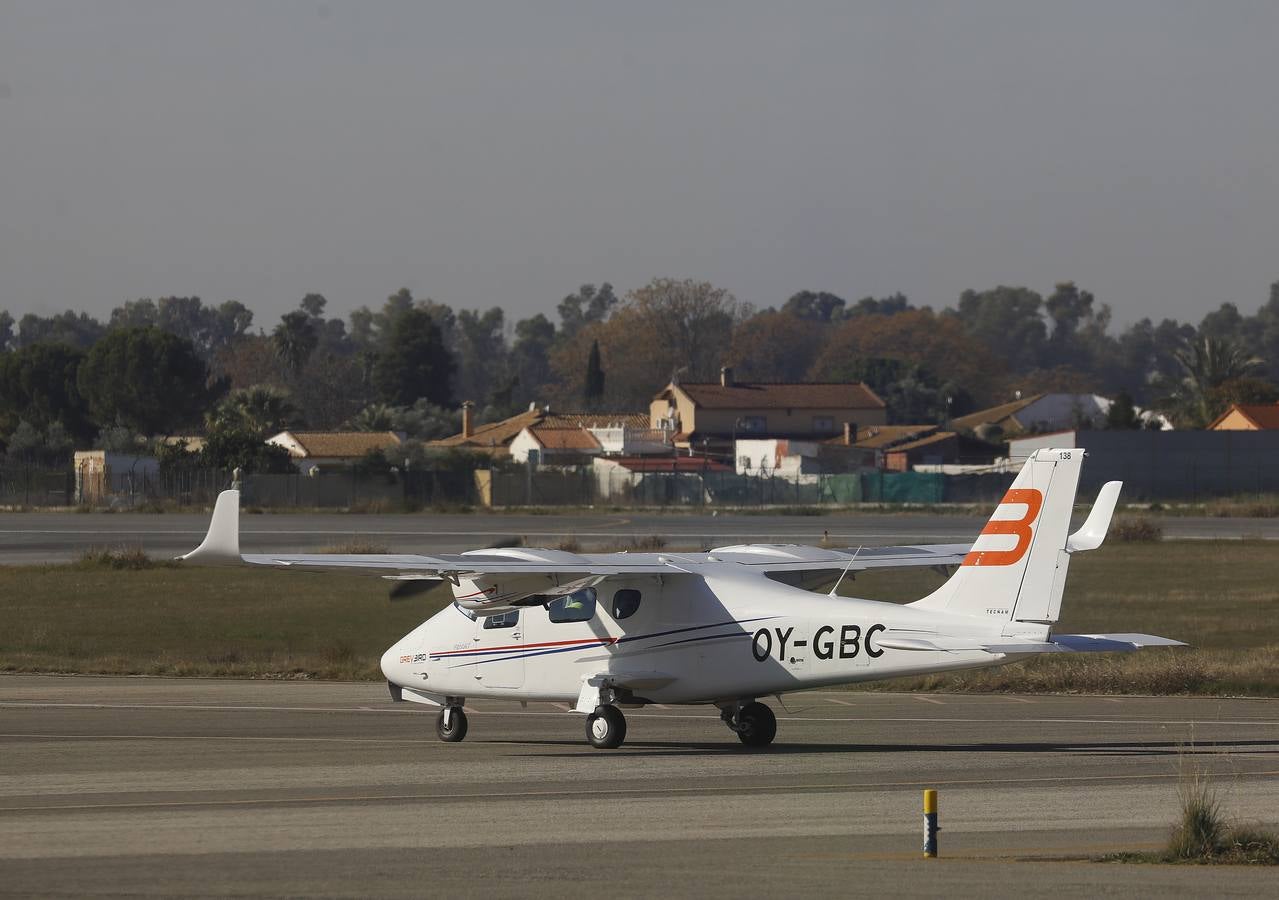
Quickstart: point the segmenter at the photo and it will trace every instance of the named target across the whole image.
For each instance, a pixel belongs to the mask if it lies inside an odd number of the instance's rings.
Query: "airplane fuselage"
[[[391,647],[382,658],[383,673],[394,684],[434,696],[498,698],[570,702],[577,698],[584,678],[606,672],[626,681],[635,702],[694,703],[771,694],[906,675],[1001,664],[1009,657],[979,651],[923,652],[883,648],[876,642],[886,631],[931,634],[950,623],[897,604],[817,594],[756,577],[678,576],[608,579],[568,604],[530,605],[503,615],[476,617],[457,604],[448,606]],[[992,622],[991,636],[1000,633]]]

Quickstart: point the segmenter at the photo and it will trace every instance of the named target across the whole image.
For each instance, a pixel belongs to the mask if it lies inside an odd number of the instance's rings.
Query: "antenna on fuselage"
[[[836,596],[836,592],[842,581],[847,574],[856,558],[863,546],[859,546],[850,559],[848,563],[832,588],[829,594],[832,598]]]

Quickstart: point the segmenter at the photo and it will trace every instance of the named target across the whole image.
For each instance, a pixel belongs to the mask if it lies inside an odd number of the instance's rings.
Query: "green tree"
[[[605,321],[619,303],[611,284],[604,281],[597,290],[593,284],[582,285],[576,293],[567,296],[559,303],[557,308],[561,321],[559,333],[562,341],[567,341],[572,339],[587,326]]]
[[[0,431],[7,435],[17,427],[19,420],[25,420],[38,430],[45,430],[58,421],[76,439],[85,440],[91,437],[95,430],[88,416],[88,409],[80,390],[78,376],[85,357],[83,352],[64,343],[41,343],[0,355]]]
[[[846,304],[843,299],[832,293],[824,292],[801,291],[791,296],[782,307],[781,312],[799,319],[829,323],[842,318]]]
[[[453,330],[453,339],[447,343],[453,348],[457,376],[454,381],[454,394],[459,398],[484,403],[490,402],[494,393],[509,378],[508,369],[507,347],[504,334],[505,317],[501,307],[494,307],[482,313],[472,310],[461,310],[456,314]]]
[[[1125,391],[1120,391],[1115,396],[1106,414],[1106,428],[1110,430],[1127,430],[1138,429],[1142,427],[1142,423],[1136,411],[1132,397]]]
[[[556,328],[547,316],[540,313],[516,323],[514,340],[511,347],[510,358],[511,377],[515,382],[512,394],[512,405],[521,405],[541,399],[546,386],[554,380],[549,355],[556,341]]]
[[[93,418],[102,425],[119,423],[145,434],[170,433],[198,424],[219,391],[208,383],[208,369],[190,342],[154,327],[120,329],[109,333],[94,345],[79,368],[78,385]]]
[[[1046,327],[1042,314],[1043,301],[1039,294],[1024,287],[999,286],[990,290],[979,292],[970,290],[964,291],[954,312],[966,332],[986,346],[991,352],[1015,371],[1027,371],[1040,366],[1046,337]]]
[[[594,409],[598,407],[604,397],[605,374],[601,364],[600,351],[598,340],[593,340],[588,358],[583,392],[586,409]]]
[[[296,471],[291,462],[287,450],[279,446],[267,444],[259,433],[238,429],[213,429],[207,435],[205,444],[200,453],[199,463],[203,466],[226,470],[240,468],[247,473],[287,473]]]
[[[452,400],[451,381],[453,374],[453,362],[434,317],[426,310],[415,306],[402,311],[391,325],[386,347],[378,356],[373,366],[372,383],[384,402],[394,405],[410,405],[422,397],[435,404],[446,404]]]
[[[107,330],[102,323],[85,313],[78,313],[69,310],[46,318],[32,313],[25,314],[18,323],[18,330],[14,343],[17,348],[30,346],[37,343],[63,343],[82,349],[90,348]]]

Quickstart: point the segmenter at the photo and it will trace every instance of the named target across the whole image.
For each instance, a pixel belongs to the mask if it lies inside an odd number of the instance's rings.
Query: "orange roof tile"
[[[883,425],[859,427],[853,446],[863,449],[886,449],[898,443],[937,431],[939,426],[932,424],[903,424],[899,425]],[[824,444],[843,445],[843,437],[842,435],[824,440]]]
[[[1279,404],[1233,404],[1224,413],[1207,426],[1207,430],[1212,430],[1222,421],[1233,412],[1238,412],[1260,430],[1279,430]]]
[[[401,444],[400,438],[394,432],[310,432],[288,431],[303,449],[306,457],[313,458],[359,458],[374,450],[385,450],[397,447]]]
[[[888,449],[888,453],[906,452],[934,444],[941,443],[952,439],[956,437],[956,432],[939,432],[923,438],[894,446]]]
[[[457,447],[483,449],[505,449],[524,428],[543,427],[562,428],[607,427],[620,424],[627,427],[648,429],[650,424],[648,415],[643,413],[623,412],[595,413],[549,413],[542,409],[533,409],[502,420],[473,426],[472,435],[464,437],[461,433],[429,442],[428,447]]]
[[[601,449],[601,445],[592,433],[584,428],[546,428],[540,426],[530,429],[530,433],[547,450],[582,451],[597,451]]]
[[[869,387],[861,383],[737,383],[727,386],[716,383],[681,383],[674,386],[685,392],[697,406],[713,409],[760,409],[764,408],[817,409],[883,409],[886,405]]]
[[[1044,394],[1035,394],[1026,397],[972,413],[953,419],[951,425],[957,429],[964,430],[974,429],[983,424],[998,424],[1003,422],[1031,404],[1042,398]]]

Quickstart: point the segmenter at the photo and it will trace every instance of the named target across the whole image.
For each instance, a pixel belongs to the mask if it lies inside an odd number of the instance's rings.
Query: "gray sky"
[[[1022,283],[1044,292],[1070,278],[1114,306],[1119,322],[1166,315],[1195,320],[1224,300],[1254,311],[1279,275],[1279,4],[1268,2],[680,3],[66,2],[0,0],[0,304],[17,314],[77,308],[102,316],[125,299],[176,294],[245,301],[268,326],[311,290],[327,295],[332,313],[379,302],[400,286],[458,307],[504,306],[513,319],[547,311],[580,283],[610,280],[623,292],[658,276],[705,278],[762,307],[801,289],[830,290],[850,299],[902,290],[918,304],[950,305],[963,289]]]

